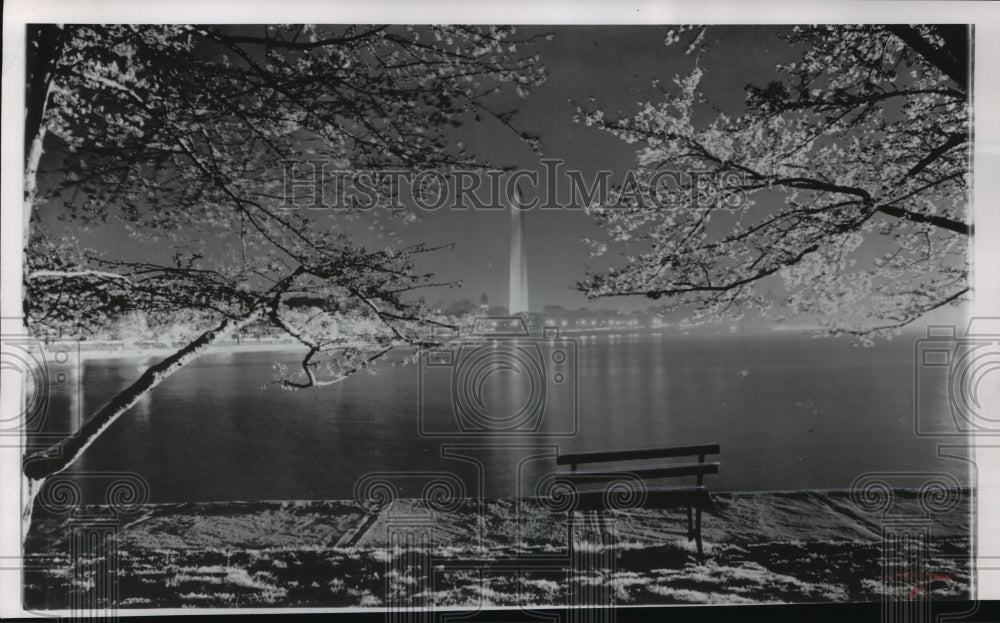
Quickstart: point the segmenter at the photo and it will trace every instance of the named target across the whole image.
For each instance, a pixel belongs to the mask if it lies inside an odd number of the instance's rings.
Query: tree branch
[[[210,32],[206,30],[199,33],[208,38],[231,44],[240,44],[261,45],[273,48],[280,48],[292,50],[309,50],[329,46],[349,44],[369,38],[387,29],[387,25],[373,26],[365,31],[356,35],[340,37],[332,37],[320,39],[313,41],[293,41],[241,35],[229,35],[214,29]]]
[[[100,434],[146,394],[175,372],[194,359],[210,345],[219,341],[259,318],[259,311],[250,313],[240,320],[226,318],[217,326],[203,333],[187,345],[148,369],[133,383],[99,407],[84,421],[76,432],[46,449],[30,454],[23,463],[23,473],[30,479],[42,479],[64,470],[80,456],[97,438]]]
[[[938,69],[957,84],[963,91],[968,92],[968,50],[950,50],[946,48],[938,48],[928,41],[913,26],[903,25],[886,25],[885,29],[895,35],[916,52],[927,62]]]
[[[120,280],[131,284],[132,282],[128,276],[112,272],[92,270],[36,270],[28,274],[25,279],[29,281],[37,279],[57,279],[87,277],[96,277],[111,280]]]
[[[943,299],[937,300],[931,305],[917,309],[907,318],[897,323],[872,327],[867,329],[853,330],[833,330],[834,335],[840,333],[862,337],[876,332],[885,331],[890,331],[902,328],[909,325],[925,314],[945,306],[949,304],[956,303],[970,291],[970,287],[966,287]]]
[[[933,215],[927,215],[886,204],[877,206],[876,210],[884,214],[914,222],[927,223],[943,229],[968,236],[971,236],[973,232],[973,227],[969,224],[944,217]]]

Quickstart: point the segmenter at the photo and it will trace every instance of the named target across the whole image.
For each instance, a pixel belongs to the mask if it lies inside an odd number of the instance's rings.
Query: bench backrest
[[[696,475],[698,486],[703,485],[703,475],[718,472],[718,463],[705,463],[705,456],[721,453],[719,444],[703,444],[686,446],[578,453],[559,455],[556,460],[557,465],[568,465],[574,473],[579,465],[585,464],[666,458],[691,457],[698,456],[698,463],[682,465],[647,468],[639,472],[648,472],[650,477]]]

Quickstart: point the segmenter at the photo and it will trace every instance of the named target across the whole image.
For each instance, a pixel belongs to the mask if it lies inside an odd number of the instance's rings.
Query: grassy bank
[[[73,535],[99,524],[100,507],[80,508],[73,517],[39,514],[25,547],[35,567],[26,572],[25,604],[31,609],[68,608],[71,592],[103,586],[97,574],[113,568],[120,608],[182,607],[365,606],[381,607],[444,606],[802,602],[969,597],[971,501],[969,491],[956,492],[960,501],[952,510],[928,514],[914,491],[897,491],[891,517],[859,509],[846,492],[716,494],[716,507],[704,517],[705,556],[699,556],[687,537],[684,511],[641,509],[609,513],[603,522],[578,512],[574,557],[568,555],[566,517],[537,503],[469,500],[437,512],[417,500],[400,500],[380,509],[367,509],[353,502],[335,501],[152,505],[115,521],[113,547],[94,558],[71,556]],[[927,531],[922,563],[906,566],[894,559],[883,562],[883,536],[902,530]]]

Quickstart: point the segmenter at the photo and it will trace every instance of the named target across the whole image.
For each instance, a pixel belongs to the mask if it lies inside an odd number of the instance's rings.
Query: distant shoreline
[[[744,337],[765,338],[770,337],[781,338],[798,333],[802,338],[811,338],[810,329],[787,327],[776,327],[765,330],[747,330],[732,332],[721,330],[707,331],[696,328],[682,329],[674,327],[658,328],[642,327],[638,328],[603,327],[590,329],[560,328],[559,334],[562,338],[585,340],[599,338],[645,337],[654,338],[735,338]],[[49,353],[64,351],[78,353],[81,360],[99,359],[139,359],[170,356],[185,345],[179,344],[169,346],[157,345],[126,344],[122,341],[96,340],[58,340],[43,345],[44,350]],[[260,339],[248,338],[239,342],[231,341],[207,346],[206,353],[273,352],[303,350],[307,349],[301,343],[290,339],[278,340],[271,338]],[[541,337],[532,333],[528,339],[545,340]],[[850,339],[840,337],[832,339]],[[507,339],[511,336],[500,336]]]

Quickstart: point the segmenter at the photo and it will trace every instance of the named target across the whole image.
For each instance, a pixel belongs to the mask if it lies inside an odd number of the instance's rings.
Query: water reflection
[[[788,489],[846,487],[863,471],[943,470],[968,481],[960,461],[938,457],[935,439],[913,436],[912,347],[899,342],[860,351],[835,341],[800,340],[793,336],[716,339],[622,335],[524,342],[538,361],[544,392],[541,411],[534,411],[528,369],[500,368],[464,386],[454,365],[423,374],[419,366],[381,367],[376,375],[361,375],[334,386],[296,392],[258,389],[271,380],[275,357],[292,367],[299,353],[245,352],[207,355],[173,376],[121,418],[89,449],[84,463],[88,469],[135,471],[149,479],[153,501],[350,498],[356,480],[373,471],[449,471],[474,479],[491,495],[513,495],[548,465],[544,459],[532,459],[531,448],[560,448],[561,452],[714,442],[722,444],[722,469],[712,482],[717,490]],[[82,391],[52,402],[66,412],[91,410],[132,381],[145,360],[88,361]],[[921,404],[946,424],[950,421],[945,388],[921,387]],[[461,417],[469,404],[479,409],[478,420]],[[478,447],[458,456],[455,444]],[[552,359],[556,351],[568,356],[558,364]],[[490,353],[510,347],[500,340]]]

